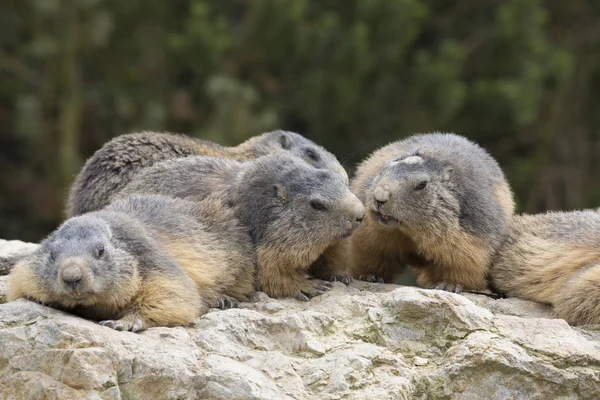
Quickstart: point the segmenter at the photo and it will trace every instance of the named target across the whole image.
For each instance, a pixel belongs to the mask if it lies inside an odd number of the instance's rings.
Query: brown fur
[[[318,282],[311,281],[306,279],[307,271],[307,265],[317,258],[324,249],[311,248],[307,250],[300,247],[298,249],[288,248],[283,248],[275,246],[262,246],[257,249],[257,259],[259,267],[257,271],[257,287],[272,297],[294,297],[299,293],[306,293],[314,296],[319,288]]]
[[[350,242],[346,239],[340,239],[327,248],[311,266],[308,271],[314,278],[329,281],[339,281],[348,284],[352,281],[352,273],[349,260]]]
[[[189,325],[197,317],[207,312],[209,307],[200,303],[199,292],[182,290],[182,283],[169,277],[158,275],[146,279],[143,285],[126,308],[122,310],[120,321],[132,324],[137,320],[145,321],[145,327]]]
[[[385,282],[389,282],[393,281],[395,275],[401,267],[407,264],[408,253],[416,251],[414,242],[407,236],[399,231],[387,232],[382,229],[376,221],[369,217],[365,217],[363,224],[353,234],[348,240],[350,249],[350,257],[354,277],[362,279],[372,274],[382,278]],[[397,251],[400,247],[403,251]]]
[[[40,280],[36,278],[34,270],[30,268],[27,261],[23,260],[23,261],[18,262],[12,270],[10,276],[10,284],[8,288],[7,301],[13,301],[20,298],[30,298],[35,299],[43,303],[50,303],[54,300],[49,293],[40,286]]]
[[[256,261],[251,238],[246,230],[235,217],[232,210],[213,198],[196,203],[155,195],[138,195],[119,200],[100,211],[69,219],[43,242],[36,252],[20,261],[9,276],[8,300],[27,298],[95,320],[105,320],[102,324],[115,328],[135,331],[155,326],[188,325],[225,297],[246,302],[254,291]],[[72,270],[81,272],[74,278],[69,277]],[[102,253],[97,253],[97,248],[102,248]]]
[[[455,282],[473,290],[483,290],[487,288],[486,274],[482,272],[489,264],[495,250],[479,238],[463,231],[456,227],[456,231],[435,237],[424,235],[419,235],[415,232],[412,236],[415,240],[422,256],[427,260],[431,260],[431,266],[426,269],[429,273],[423,276],[416,272],[418,283],[424,288],[439,282]],[[415,268],[414,271],[423,271],[423,268]]]
[[[390,144],[376,151],[358,166],[355,176],[351,182],[351,189],[368,209],[363,223],[348,240],[350,250],[346,252],[355,278],[377,277],[388,283],[407,266],[411,266],[419,286],[447,288],[458,292],[462,288],[470,290],[483,290],[487,288],[487,271],[492,258],[500,244],[502,235],[515,209],[512,192],[496,162],[484,150],[456,135],[431,134],[416,136]],[[437,202],[439,209],[431,208],[427,212],[428,217],[412,224],[402,221],[394,228],[382,225],[375,214],[374,191],[378,185],[408,185],[394,179],[411,179],[413,174],[395,178],[392,161],[413,156],[426,160],[415,164],[414,170],[407,167],[407,171],[416,171],[421,168],[421,174],[427,174],[429,185],[437,179],[442,183]],[[480,179],[482,188],[478,204],[483,204],[495,213],[496,228],[468,229],[464,227],[463,215],[471,219],[468,223],[475,227],[488,216],[487,212],[480,211],[480,205],[468,210],[472,188],[467,186],[471,178]],[[408,212],[403,199],[399,197],[388,212]],[[448,176],[436,169],[452,167]],[[436,141],[447,144],[436,145]]]
[[[254,291],[254,282],[255,278],[252,269],[243,269],[239,271],[223,271],[221,266],[231,264],[229,259],[234,252],[228,252],[218,249],[213,249],[209,253],[198,247],[191,241],[181,240],[177,241],[168,241],[165,246],[165,250],[171,255],[192,278],[201,293],[206,304],[211,307],[224,295],[240,301],[249,301],[249,294]],[[240,266],[248,261],[239,259]]]
[[[340,280],[347,283],[343,271],[337,271],[333,262],[319,268],[316,262],[328,246],[349,234],[360,224],[364,215],[364,206],[351,192],[343,180],[336,173],[312,167],[305,162],[285,153],[266,156],[244,163],[221,158],[193,157],[164,161],[142,171],[120,192],[120,196],[126,196],[136,193],[157,193],[199,202],[213,196],[230,205],[237,218],[245,225],[253,238],[258,259],[258,289],[273,297],[290,296],[305,300],[307,291],[300,288],[323,286],[322,282],[308,281],[305,276],[307,272],[326,280]],[[275,276],[281,268],[286,270]],[[284,283],[289,275],[289,283]]]
[[[578,211],[566,213],[553,212],[535,215],[522,215],[514,217],[510,231],[504,244],[499,251],[491,266],[491,283],[494,289],[508,295],[551,304],[559,316],[574,325],[600,323],[600,217],[595,211]]]

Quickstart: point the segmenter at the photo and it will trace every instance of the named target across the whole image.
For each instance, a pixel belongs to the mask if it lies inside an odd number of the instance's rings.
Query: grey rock
[[[32,243],[28,243],[17,240],[6,240],[0,239],[0,275],[5,275],[9,273],[13,266],[18,260],[20,258],[35,251],[39,245]]]
[[[261,293],[253,303],[242,303],[239,309],[213,310],[188,327],[149,329],[141,333],[119,332],[63,312],[24,300],[0,305],[0,399],[397,399],[600,399],[600,326],[573,327],[555,316],[547,306],[519,299],[495,299],[475,294],[457,294],[409,287],[356,281],[349,286],[334,284],[332,290],[305,303],[291,299],[272,299]],[[5,291],[5,277],[0,277],[0,298]]]

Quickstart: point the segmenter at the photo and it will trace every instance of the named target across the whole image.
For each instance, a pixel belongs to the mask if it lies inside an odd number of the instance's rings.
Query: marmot
[[[243,163],[229,159],[205,157],[187,157],[160,162],[139,172],[119,194],[125,196],[134,193],[156,193],[200,201],[210,196],[214,196],[231,206],[239,220],[247,227],[255,243],[258,263],[257,276],[258,288],[273,297],[294,297],[304,300],[321,293],[324,288],[319,282],[306,280],[306,272],[314,261],[335,241],[351,234],[360,224],[365,212],[364,206],[350,191],[343,178],[331,171],[312,167],[297,157],[281,152]],[[337,276],[336,271],[330,271],[332,280]]]
[[[253,137],[235,147],[224,147],[209,141],[190,137],[181,134],[148,132],[125,134],[112,139],[88,159],[72,185],[68,197],[66,213],[69,217],[97,210],[110,203],[112,196],[127,184],[137,171],[161,161],[193,155],[220,157],[244,161],[281,151],[286,151],[299,157],[317,168],[328,169],[337,173],[348,182],[348,175],[335,156],[313,142],[299,134],[292,132],[277,130]]]
[[[550,212],[543,214],[514,216],[504,243],[498,252],[490,268],[491,285],[493,290],[508,295],[551,304],[559,316],[572,325],[593,324],[600,324],[600,214],[592,210],[566,212]]]
[[[198,203],[156,195],[137,195],[118,200],[101,210],[68,219],[44,241],[35,253],[19,261],[9,276],[8,300],[26,298],[47,304],[93,320],[115,329],[136,331],[155,326],[171,326],[188,324],[224,299],[232,298],[247,302],[254,289],[256,266],[253,244],[246,229],[235,217],[232,211],[213,198]]]
[[[420,134],[394,142],[376,151],[358,166],[356,175],[351,184],[352,190],[368,209],[364,222],[350,238],[350,251],[355,277],[366,276],[388,282],[407,265],[412,266],[419,286],[459,292],[463,289],[482,290],[487,288],[486,276],[491,258],[500,245],[514,211],[513,196],[504,174],[495,160],[483,148],[461,136],[447,133]]]

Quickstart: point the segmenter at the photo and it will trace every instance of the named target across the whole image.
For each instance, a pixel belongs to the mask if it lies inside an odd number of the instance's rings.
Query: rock
[[[6,240],[0,239],[0,257],[10,257],[12,256],[28,254],[36,250],[39,246],[39,244],[23,242],[18,240]]]
[[[28,243],[17,240],[11,240],[9,241],[0,239],[0,275],[4,275],[9,273],[12,267],[18,259],[36,250],[39,245],[38,244]]]
[[[418,356],[414,358],[414,364],[417,366],[424,366],[428,364],[429,362],[429,360],[425,358],[419,357]]]
[[[600,326],[572,327],[554,315],[549,307],[520,299],[495,299],[475,294],[458,294],[385,284],[355,282],[348,287],[336,282],[331,291],[308,302],[285,299],[271,299],[263,293],[257,294],[255,303],[243,303],[239,309],[212,310],[189,327],[153,328],[138,334],[115,331],[66,313],[24,300],[0,305],[0,398],[121,399],[423,399],[600,399]],[[6,277],[0,277],[0,298],[6,289],[2,284]]]

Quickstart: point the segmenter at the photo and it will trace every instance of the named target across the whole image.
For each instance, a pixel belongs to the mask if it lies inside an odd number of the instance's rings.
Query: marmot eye
[[[318,201],[313,200],[313,201],[310,202],[310,204],[313,209],[321,211],[326,210],[326,209],[325,205]]]
[[[94,256],[99,259],[100,258],[105,254],[105,250],[104,247],[98,247],[94,252]]]
[[[419,183],[414,189],[415,190],[420,190],[424,189],[427,185],[427,182],[425,181],[423,181]]]
[[[307,148],[305,151],[306,156],[313,160],[313,161],[317,161],[319,160],[319,156],[318,155],[313,149]]]
[[[49,256],[50,261],[54,261],[56,258],[56,251],[50,251]]]

